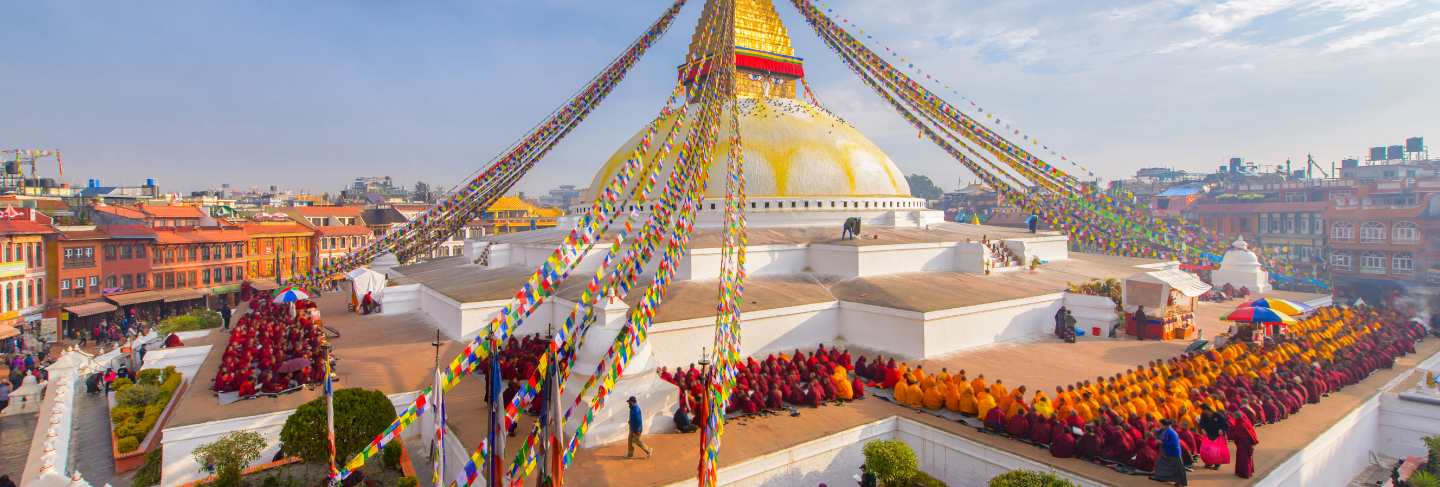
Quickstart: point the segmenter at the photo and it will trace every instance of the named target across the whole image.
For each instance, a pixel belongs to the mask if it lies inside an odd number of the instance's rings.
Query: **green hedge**
[[[127,453],[135,450],[149,432],[154,429],[164,409],[184,379],[172,365],[162,370],[150,369],[141,371],[138,377],[139,383],[133,384],[116,381],[115,395],[116,405],[110,411],[113,430],[116,439],[116,449],[121,453]]]
[[[219,313],[205,308],[197,308],[185,314],[173,316],[162,320],[156,329],[161,333],[165,334],[176,332],[209,329],[219,327],[222,323],[222,319]]]
[[[906,485],[919,474],[917,457],[908,444],[898,440],[875,440],[864,444],[863,451],[867,470],[876,476],[877,480],[886,485]]]
[[[993,478],[988,483],[989,487],[1077,487],[1075,484],[1050,472],[1039,472],[1023,470],[1014,470]]]
[[[394,406],[384,394],[378,391],[357,388],[338,389],[334,393],[334,421],[336,436],[336,458],[347,459],[363,449],[396,418]],[[319,397],[300,406],[286,421],[280,433],[281,449],[285,454],[298,456],[308,463],[323,464],[328,462],[328,453],[325,398]]]

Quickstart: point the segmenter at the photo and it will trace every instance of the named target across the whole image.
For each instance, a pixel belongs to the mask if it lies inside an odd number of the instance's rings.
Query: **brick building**
[[[31,208],[11,208],[0,209],[0,335],[4,335],[23,326],[30,326],[43,319],[47,303],[47,285],[53,284],[46,279],[46,268],[51,259],[46,256],[47,244],[55,234],[51,218]]]
[[[1393,304],[1395,298],[1406,295],[1435,296],[1434,286],[1428,284],[1438,272],[1435,268],[1440,261],[1435,242],[1440,238],[1440,180],[1417,180],[1380,182],[1358,185],[1351,191],[1337,192],[1326,215],[1331,268],[1338,298],[1349,301],[1359,297],[1374,304]]]

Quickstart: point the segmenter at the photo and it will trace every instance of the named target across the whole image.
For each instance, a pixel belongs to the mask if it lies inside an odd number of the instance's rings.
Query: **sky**
[[[0,147],[60,149],[71,184],[98,177],[106,185],[135,184],[153,176],[166,192],[276,185],[285,189],[335,193],[355,177],[388,175],[409,186],[417,180],[446,187],[462,182],[554,109],[640,34],[671,3],[666,0],[577,1],[521,0],[403,2],[319,0],[307,2],[43,2],[0,0],[7,24],[0,32]],[[871,37],[944,83],[933,86],[954,103],[971,100],[1105,179],[1123,178],[1143,166],[1209,171],[1235,155],[1264,164],[1303,161],[1308,152],[1324,164],[1415,135],[1440,143],[1440,0],[1163,0],[1107,1],[833,0],[824,5]],[[516,187],[532,195],[562,184],[585,186],[606,158],[657,113],[672,85],[702,2],[692,0],[672,28],[588,119]],[[921,139],[821,44],[788,1],[776,2],[820,104],[855,124],[907,172],[926,174],[947,190],[974,179],[958,163]],[[54,165],[41,165],[41,176],[56,176]]]

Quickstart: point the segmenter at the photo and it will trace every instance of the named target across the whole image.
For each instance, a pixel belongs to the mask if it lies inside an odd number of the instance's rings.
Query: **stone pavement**
[[[0,475],[8,475],[12,481],[18,483],[25,467],[29,450],[36,425],[37,414],[31,413],[0,417]]]
[[[87,394],[82,391],[75,399],[74,431],[71,440],[71,469],[77,469],[87,481],[96,486],[104,485],[108,482],[112,485],[129,485],[128,480],[122,483],[116,482],[106,400],[103,394]]]

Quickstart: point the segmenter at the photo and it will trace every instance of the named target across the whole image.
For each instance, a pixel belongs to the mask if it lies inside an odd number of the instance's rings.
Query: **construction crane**
[[[60,151],[51,149],[5,149],[0,151],[0,159],[5,162],[5,169],[0,176],[0,188],[22,193],[26,185],[26,178],[23,171],[24,166],[27,162],[31,169],[29,177],[38,181],[37,170],[37,160],[48,157],[55,157],[60,178],[63,178],[63,164]]]

